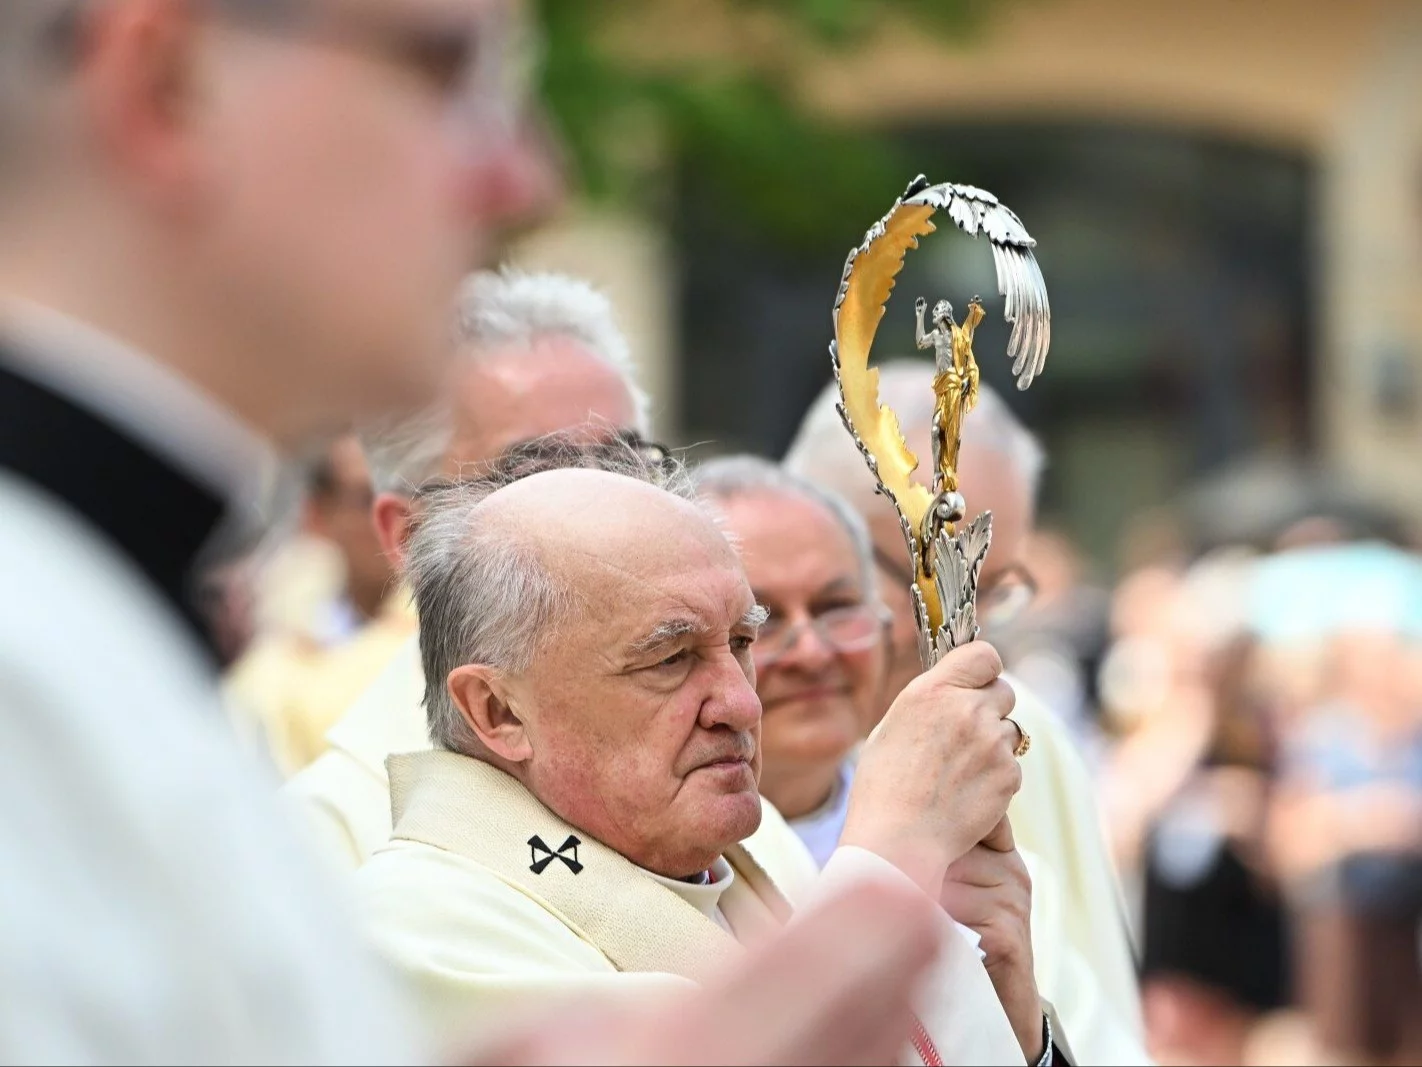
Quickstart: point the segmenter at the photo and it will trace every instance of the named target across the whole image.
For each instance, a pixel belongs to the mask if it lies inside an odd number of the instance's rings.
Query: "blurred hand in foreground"
[[[908,1040],[913,1023],[912,1001],[939,948],[934,904],[911,888],[874,884],[853,887],[796,918],[779,936],[755,950],[717,984],[649,1002],[592,1005],[584,1001],[561,1012],[551,1011],[460,1061],[475,1067],[498,1064],[510,1065],[608,1063],[631,1065],[676,1064],[886,1064],[895,1062]]]

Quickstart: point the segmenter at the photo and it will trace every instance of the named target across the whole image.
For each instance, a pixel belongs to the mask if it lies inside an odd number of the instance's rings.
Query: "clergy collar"
[[[680,879],[669,878],[643,869],[648,876],[674,893],[709,918],[715,919],[722,895],[729,889],[735,878],[735,872],[724,857],[718,857],[706,873],[710,879],[697,884]]]
[[[203,403],[191,403],[195,391],[155,364],[76,325],[67,330],[38,314],[10,316],[0,343],[0,466],[45,492],[97,529],[151,582],[218,665],[220,657],[200,599],[197,577],[210,556],[231,510],[231,495],[241,491],[234,463],[229,481],[201,456],[216,456],[212,444],[188,450],[183,441],[200,435],[198,420],[205,416]],[[214,431],[219,447],[227,440],[223,430]]]
[[[0,300],[0,332],[5,348],[3,359],[17,373],[93,415],[226,503],[221,540],[241,549],[253,545],[269,525],[287,486],[282,484],[282,468],[272,447],[221,403],[155,359],[99,330],[56,310],[7,293]]]

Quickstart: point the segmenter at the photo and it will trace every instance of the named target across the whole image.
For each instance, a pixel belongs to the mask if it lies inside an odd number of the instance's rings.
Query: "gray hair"
[[[823,485],[831,485],[856,499],[865,499],[874,492],[874,481],[835,408],[840,394],[832,381],[809,407],[785,456],[784,467]],[[1046,457],[1044,449],[1034,434],[1017,418],[998,394],[985,383],[980,385],[978,405],[965,422],[965,439],[1005,455],[1024,478],[1035,498]],[[898,414],[902,431],[908,440],[927,438],[934,414],[933,364],[912,358],[892,360],[880,365],[880,400]]]
[[[703,496],[727,501],[759,493],[795,496],[823,507],[847,534],[853,548],[865,597],[870,600],[878,599],[871,537],[862,516],[840,495],[767,459],[747,454],[717,457],[701,465],[693,472],[692,479],[698,493]]]
[[[596,469],[619,474],[654,486],[682,499],[696,499],[682,462],[664,454],[653,454],[621,440],[582,445],[567,435],[553,435],[516,447],[485,466],[477,478],[427,486],[419,492],[420,514],[409,544],[406,567],[418,614],[420,651],[426,684],[424,702],[433,745],[472,756],[483,748],[448,692],[447,677],[457,666],[480,663],[514,676],[528,670],[547,640],[564,624],[578,602],[571,589],[553,575],[535,546],[502,523],[481,523],[479,507],[499,489],[541,471],[573,468]]]
[[[458,296],[453,339],[467,358],[477,361],[498,348],[526,348],[543,337],[565,337],[580,343],[619,374],[632,398],[635,414],[634,430],[649,436],[650,398],[637,383],[629,346],[616,323],[611,302],[585,281],[557,273],[529,273],[507,266],[496,272],[478,272],[465,280]],[[452,413],[445,402],[410,418],[369,428],[362,436],[376,491],[409,493],[438,472],[453,431]]]

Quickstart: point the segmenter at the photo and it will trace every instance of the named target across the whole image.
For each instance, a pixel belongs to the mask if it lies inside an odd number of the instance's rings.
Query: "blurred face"
[[[852,543],[844,528],[819,504],[791,494],[757,492],[718,502],[726,517],[726,530],[739,549],[755,599],[771,613],[754,648],[757,690],[763,706],[762,739],[764,758],[760,789],[787,817],[806,815],[828,797],[844,760],[873,722],[882,673],[884,622],[863,583]]]
[[[447,327],[451,302],[462,275],[488,257],[491,233],[528,209],[547,167],[514,128],[516,102],[500,79],[508,33],[503,0],[301,0],[290,17],[261,16],[259,5],[217,5],[206,136],[213,177],[202,258],[224,294],[234,325],[255,358],[269,358],[269,379],[305,402],[304,421],[319,421],[325,413],[344,421],[425,404],[448,360]]]
[[[1035,515],[1031,488],[1003,454],[964,441],[960,455],[960,486],[968,505],[969,516],[990,510],[993,516],[992,543],[980,576],[978,602],[985,629],[991,628],[991,604],[1008,598],[1009,587],[1019,584],[1021,559]],[[896,512],[885,500],[876,496],[870,504],[871,512],[866,517],[874,544],[881,594],[892,615],[888,675],[880,711],[881,715],[906,684],[921,672],[917,640],[917,629],[908,588],[913,579],[908,554]],[[919,455],[931,454],[926,448]]]
[[[446,461],[446,475],[456,475],[462,466],[490,460],[514,444],[557,432],[587,427],[589,434],[598,435],[633,429],[637,415],[631,393],[618,372],[578,342],[565,337],[538,338],[530,348],[489,353],[470,366],[457,385],[458,400],[455,432]]]
[[[327,491],[314,495],[308,509],[308,525],[311,532],[334,543],[346,562],[348,591],[357,608],[369,616],[378,605],[390,578],[390,568],[382,552],[370,514],[373,496],[369,472],[358,440],[352,434],[338,440],[328,452],[332,483]]]
[[[511,682],[510,706],[526,725],[530,752],[521,772],[531,791],[555,812],[645,868],[676,878],[702,872],[731,844],[753,833],[759,823],[760,707],[754,687],[751,647],[757,633],[755,602],[736,555],[708,518],[692,505],[630,480],[603,476],[597,492],[581,500],[569,499],[547,520],[576,513],[554,550],[579,598],[579,618],[547,643],[529,673]],[[529,488],[547,476],[539,475],[517,484]]]
[[[463,470],[490,461],[512,445],[557,432],[585,429],[591,439],[633,429],[637,420],[634,401],[626,383],[614,369],[577,342],[562,336],[536,339],[532,347],[484,354],[479,360],[461,363],[455,383],[455,426],[441,474],[454,479]],[[403,496],[384,492],[377,498],[373,521],[385,556],[397,569],[403,565],[403,552],[412,522],[411,501]]]

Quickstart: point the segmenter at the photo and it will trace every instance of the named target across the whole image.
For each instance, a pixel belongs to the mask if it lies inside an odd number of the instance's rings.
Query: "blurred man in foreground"
[[[355,876],[376,942],[412,981],[436,1020],[502,1016],[557,993],[597,992],[628,997],[705,980],[789,919],[789,905],[739,843],[759,826],[760,717],[751,653],[765,610],[756,604],[736,554],[682,476],[629,450],[625,473],[573,468],[458,485],[431,496],[411,544],[409,568],[419,613],[429,723],[436,750],[391,758],[395,835]],[[829,885],[856,871],[915,883],[935,900],[947,882],[964,881],[984,902],[983,928],[1006,935],[985,970],[971,943],[944,918],[945,945],[932,988],[919,1007],[922,1027],[901,1031],[912,1062],[1036,1063],[1050,1057],[1050,1038],[1032,973],[1026,881],[1002,816],[1019,781],[1010,690],[995,681],[1000,665],[990,646],[978,645],[953,656],[905,691],[863,753],[841,844],[822,877]]]
[[[1125,1063],[1144,1055],[1139,996],[1120,894],[1103,838],[1091,780],[1061,721],[1018,682],[1008,677],[1017,693],[1020,721],[1034,741],[1024,764],[1024,783],[1009,812],[1018,842],[1054,870],[1062,890],[1062,930],[1099,985],[1103,1036]],[[970,512],[993,512],[993,542],[979,580],[979,612],[989,639],[995,622],[1010,614],[1031,591],[1019,556],[1034,519],[1036,487],[1043,460],[1040,445],[985,384],[976,411],[966,420],[958,471]],[[903,536],[895,510],[874,492],[874,482],[835,410],[837,392],[832,383],[807,412],[785,459],[786,468],[840,493],[860,512],[869,526],[884,599],[893,613],[885,707],[920,671],[915,622],[907,591],[911,581]],[[930,455],[933,365],[917,360],[891,361],[880,367],[880,396],[898,415],[908,444],[921,457]]]
[[[495,228],[526,213],[548,173],[513,121],[520,104],[503,77],[504,5],[466,0],[256,3],[251,0],[8,0],[0,6],[0,227],[0,580],[9,601],[0,622],[0,860],[9,874],[0,887],[0,1058],[11,1062],[418,1062],[426,1053],[268,798],[269,780],[241,759],[218,703],[215,646],[195,593],[203,565],[249,547],[259,524],[254,505],[272,476],[271,446],[295,456],[354,421],[428,401],[447,365],[447,305],[471,257],[482,257]],[[609,1017],[579,1035],[519,1034],[498,1051],[502,1059],[787,1060],[803,1032],[815,1039],[796,1059],[882,1058],[893,1049],[868,1023],[902,1006],[933,950],[912,895],[879,887],[814,918],[706,997],[662,1007],[676,1014]],[[870,952],[863,968],[825,967],[827,922],[858,921],[844,950]]]

